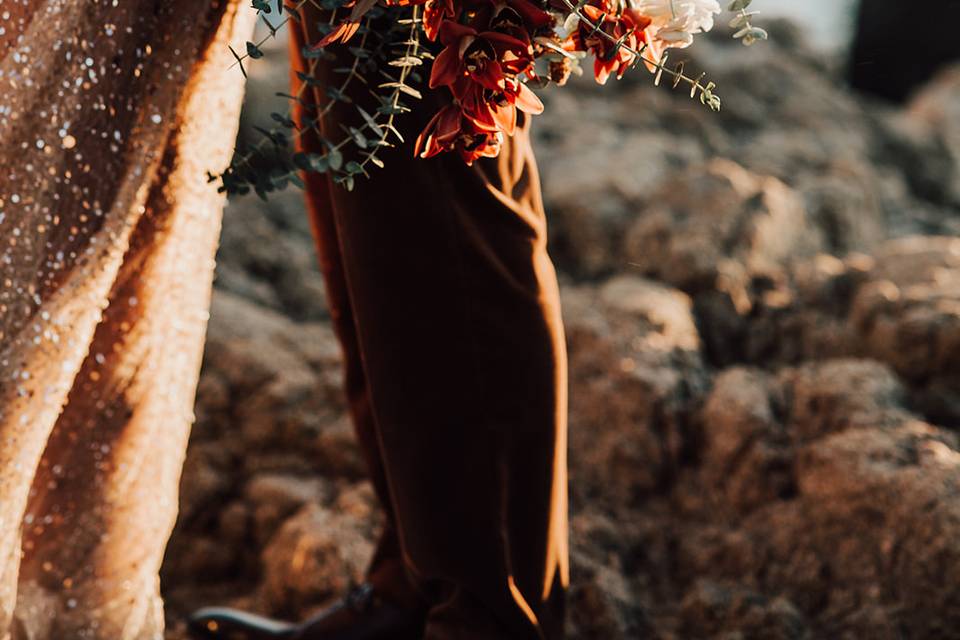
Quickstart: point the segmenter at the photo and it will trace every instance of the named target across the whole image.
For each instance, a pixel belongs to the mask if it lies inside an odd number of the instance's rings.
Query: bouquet
[[[244,61],[262,57],[261,46],[290,20],[300,20],[300,10],[309,1],[324,9],[329,18],[316,42],[306,44],[302,53],[308,63],[298,95],[279,95],[304,106],[304,91],[316,87],[328,98],[322,107],[313,107],[305,121],[295,122],[289,112],[271,114],[276,126],[256,129],[263,137],[251,148],[239,151],[230,167],[220,176],[222,192],[245,193],[252,189],[262,197],[291,183],[300,184],[299,171],[327,172],[342,186],[353,189],[356,179],[383,165],[378,152],[404,142],[395,120],[411,110],[410,101],[421,99],[424,91],[442,92],[444,102],[415,141],[414,152],[421,159],[454,151],[469,165],[481,157],[497,157],[505,136],[514,135],[519,111],[534,116],[545,109],[535,90],[550,84],[564,85],[572,74],[582,74],[585,60],[592,59],[592,75],[600,85],[635,68],[647,69],[657,85],[666,76],[674,88],[684,84],[703,105],[718,112],[721,104],[714,82],[685,74],[684,64],[668,65],[669,50],[691,46],[696,35],[710,31],[721,8],[717,0],[300,0],[292,7],[279,0],[251,0],[270,32],[260,43],[248,42],[244,55],[232,52],[244,74]],[[321,136],[324,154],[289,151],[291,140],[308,129],[319,135],[319,124],[336,103],[352,103],[349,87],[358,82],[373,90],[375,108],[354,105],[358,121],[352,126],[341,123],[344,135],[337,140]],[[728,4],[734,36],[747,46],[767,37],[766,31],[752,24],[751,0],[733,0]],[[343,78],[337,82],[321,82],[314,73],[322,60],[341,60],[345,52],[353,61],[333,70]],[[274,157],[270,163],[260,162],[269,152]]]

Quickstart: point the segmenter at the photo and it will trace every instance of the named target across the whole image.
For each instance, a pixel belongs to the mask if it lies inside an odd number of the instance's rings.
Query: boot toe
[[[278,621],[257,615],[226,608],[211,608],[199,609],[188,618],[187,625],[189,636],[194,640],[280,640],[291,638],[296,626],[290,623]]]

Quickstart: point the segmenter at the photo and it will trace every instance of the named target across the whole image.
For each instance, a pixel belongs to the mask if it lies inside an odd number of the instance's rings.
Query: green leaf
[[[352,103],[352,99],[337,87],[328,86],[325,91],[326,95],[333,100],[336,101],[348,103]]]
[[[378,85],[381,88],[392,88],[418,99],[422,99],[422,94],[418,91],[410,86],[400,82],[389,82]]]
[[[269,21],[265,16],[261,16],[262,21],[266,24],[271,33],[271,37],[276,37],[279,28]]]
[[[240,68],[241,72],[246,79],[247,76],[246,70],[243,65],[243,61],[242,59],[233,48],[233,47],[228,45],[228,48],[235,59]]]
[[[383,130],[371,115],[361,107],[356,107],[366,123],[374,133],[376,136],[385,137],[385,134]]]
[[[286,98],[285,99],[294,101],[304,106],[307,106],[303,100],[297,96],[282,92],[274,93],[276,97]]]
[[[321,82],[309,75],[301,71],[297,71],[297,77],[308,86],[314,87],[315,86],[320,86],[323,84]]]
[[[256,44],[252,42],[246,42],[246,48],[248,56],[253,59],[258,59],[262,58],[264,54],[260,48]]]
[[[743,13],[739,14],[732,19],[729,24],[730,28],[737,29],[749,24],[750,18],[758,14],[752,12],[750,13]]]
[[[355,144],[361,149],[366,149],[369,145],[369,140],[365,137],[361,131],[354,127],[348,127],[348,131]]]
[[[289,181],[289,176],[290,174],[281,170],[282,171],[273,172],[269,177],[273,190],[281,190],[285,188]]]
[[[293,164],[302,170],[323,173],[329,169],[330,166],[329,157],[314,153],[309,153],[299,152],[293,155]]]
[[[405,56],[391,61],[387,64],[391,66],[404,68],[409,67],[419,66],[423,64],[423,61],[419,58],[415,56]]]
[[[331,148],[326,157],[330,168],[336,171],[340,170],[343,164],[343,157],[341,153],[338,149]]]
[[[401,143],[405,142],[404,138],[396,127],[391,124],[386,125],[390,131],[396,136]]]
[[[281,132],[273,130],[269,131],[259,126],[252,127],[271,141],[275,145],[279,147],[285,147],[288,143],[287,137]]]
[[[273,120],[279,123],[283,126],[287,128],[292,129],[296,128],[296,123],[291,119],[287,116],[277,113],[271,113],[270,115]]]
[[[301,55],[305,60],[318,59],[328,59],[334,55],[325,49],[317,49],[307,46],[301,47]]]

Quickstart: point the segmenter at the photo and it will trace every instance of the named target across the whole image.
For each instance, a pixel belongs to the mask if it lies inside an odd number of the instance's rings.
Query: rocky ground
[[[960,75],[960,68],[939,77],[902,110],[856,98],[835,81],[831,63],[810,52],[787,25],[775,25],[772,44],[748,50],[722,42],[699,43],[689,68],[706,69],[721,88],[725,109],[719,116],[642,76],[600,89],[586,82],[546,94],[547,112],[536,123],[554,255],[561,269],[571,363],[571,478],[573,565],[570,624],[573,640],[665,639],[960,638],[960,289]],[[233,602],[280,615],[303,615],[360,577],[379,519],[341,396],[338,348],[329,324],[299,194],[291,191],[267,203],[239,199],[228,208],[194,432],[183,478],[182,511],[163,572],[173,637],[183,612],[199,604]],[[284,81],[277,69],[254,81],[256,87]]]

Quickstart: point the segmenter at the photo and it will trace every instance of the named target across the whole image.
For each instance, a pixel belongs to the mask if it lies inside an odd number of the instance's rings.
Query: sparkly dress
[[[227,164],[236,130],[243,78],[230,64],[229,44],[242,49],[256,15],[227,0],[0,0],[0,640],[84,638],[118,640],[162,638],[164,624],[156,574],[176,515],[179,476],[191,420],[223,201],[205,176]]]

